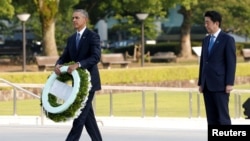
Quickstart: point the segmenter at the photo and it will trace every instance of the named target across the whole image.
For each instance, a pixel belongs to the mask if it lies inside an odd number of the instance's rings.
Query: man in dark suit
[[[101,52],[100,42],[100,38],[98,34],[92,31],[87,28],[88,14],[85,10],[80,9],[73,11],[73,22],[74,28],[78,31],[72,35],[68,38],[66,47],[56,63],[55,70],[54,70],[57,75],[60,75],[60,68],[62,64],[67,63],[73,61],[77,63],[69,65],[67,72],[70,73],[78,68],[86,69],[90,72],[91,82],[92,86],[85,106],[82,110],[81,114],[75,119],[74,118],[73,124],[71,130],[68,135],[66,141],[77,141],[80,139],[81,135],[84,125],[89,135],[93,141],[102,141],[101,133],[100,132],[96,121],[95,116],[92,105],[92,100],[96,91],[101,89],[101,85],[99,71],[97,65],[100,60]],[[78,41],[78,34],[80,38]]]
[[[198,84],[200,93],[203,93],[204,100],[208,125],[231,125],[231,120],[229,112],[229,99],[230,93],[233,89],[234,82],[235,78],[236,64],[236,51],[235,42],[234,38],[229,35],[221,30],[221,24],[222,18],[219,12],[213,11],[207,11],[204,16],[205,20],[205,26],[208,33],[208,36],[205,37],[202,43],[202,47],[201,58],[200,62]],[[212,44],[210,40],[214,40]]]

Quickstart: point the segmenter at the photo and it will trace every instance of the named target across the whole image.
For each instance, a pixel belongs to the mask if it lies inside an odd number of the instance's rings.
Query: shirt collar
[[[217,38],[219,33],[220,33],[221,29],[219,27],[219,30],[213,34],[211,34],[212,37],[212,35],[216,38]]]
[[[83,29],[78,32],[77,30],[77,33],[80,33],[80,37],[82,35],[86,28],[86,25]]]

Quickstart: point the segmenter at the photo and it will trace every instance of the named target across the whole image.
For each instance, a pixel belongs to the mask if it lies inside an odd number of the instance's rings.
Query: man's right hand
[[[203,90],[201,86],[199,86],[199,92],[202,93],[203,93]]]
[[[62,65],[57,64],[55,67],[54,72],[58,75],[60,75],[61,74],[60,67],[62,67]]]

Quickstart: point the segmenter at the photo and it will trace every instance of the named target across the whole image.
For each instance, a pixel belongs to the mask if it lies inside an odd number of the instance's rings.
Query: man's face
[[[217,31],[219,27],[219,22],[214,22],[209,18],[211,17],[205,17],[205,27],[208,33],[211,34],[215,33]]]
[[[85,27],[87,22],[87,19],[82,13],[78,12],[74,12],[72,18],[74,28],[78,30],[79,31]]]

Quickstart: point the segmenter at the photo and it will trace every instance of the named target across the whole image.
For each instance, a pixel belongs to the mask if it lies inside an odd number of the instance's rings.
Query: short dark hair
[[[83,14],[83,17],[84,15],[87,19],[89,17],[88,14],[88,12],[86,10],[82,9],[75,9],[74,12],[79,12]]]
[[[214,22],[219,22],[219,28],[221,26],[222,18],[221,14],[219,12],[215,11],[206,11],[204,15],[204,17],[208,17]]]

